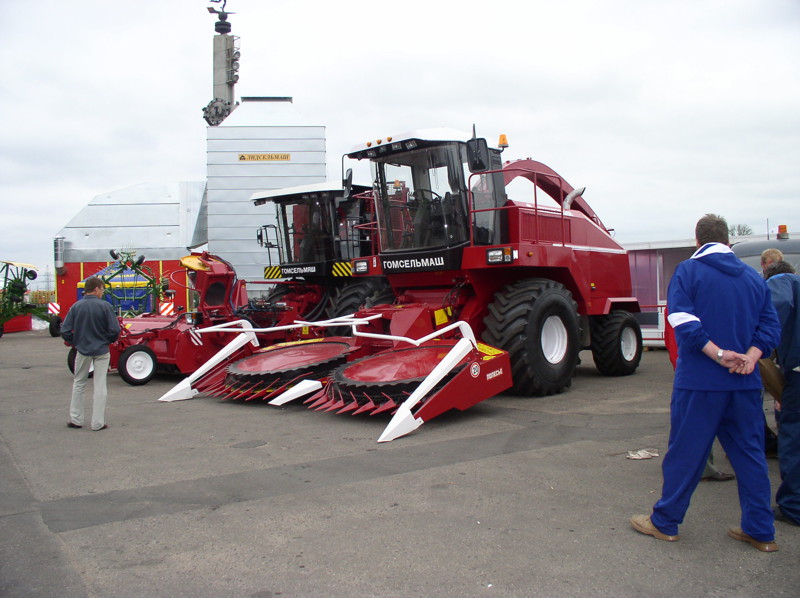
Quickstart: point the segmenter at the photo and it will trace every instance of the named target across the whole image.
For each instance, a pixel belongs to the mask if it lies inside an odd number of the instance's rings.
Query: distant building
[[[97,196],[61,229],[55,239],[56,297],[62,315],[78,299],[77,284],[113,262],[109,251],[124,249],[146,256],[146,263],[158,276],[168,276],[171,272],[182,269],[178,260],[192,249],[205,248],[231,262],[241,278],[253,281],[263,279],[263,269],[267,262],[267,254],[256,242],[256,229],[275,218],[272,204],[257,207],[249,200],[253,192],[326,181],[325,127],[306,124],[295,109],[290,98],[242,98],[242,102],[221,125],[207,127],[207,181],[163,184],[146,183]],[[189,293],[185,289],[176,295],[176,306],[189,308]]]

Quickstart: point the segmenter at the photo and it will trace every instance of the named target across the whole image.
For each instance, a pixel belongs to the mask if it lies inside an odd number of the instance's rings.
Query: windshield
[[[295,202],[280,203],[278,207],[278,222],[281,242],[283,246],[283,262],[288,263],[315,263],[324,262],[334,258],[334,245],[333,226],[329,205],[318,198],[310,198]]]
[[[385,251],[430,248],[459,245],[468,241],[467,212],[467,197],[465,183],[465,152],[462,143],[445,143],[441,145],[380,158],[373,162],[374,186],[378,198],[377,208],[380,231],[381,249]]]

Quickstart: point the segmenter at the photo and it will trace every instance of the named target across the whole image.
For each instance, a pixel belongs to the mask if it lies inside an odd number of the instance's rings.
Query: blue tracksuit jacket
[[[710,340],[723,349],[744,353],[752,346],[759,348],[766,357],[780,341],[780,325],[766,283],[756,271],[742,262],[725,244],[709,243],[697,250],[692,258],[681,263],[676,270],[668,289],[668,319],[674,329],[679,350],[674,385],[675,389],[713,391],[761,389],[761,380],[757,369],[748,376],[732,374],[702,353],[703,346]]]

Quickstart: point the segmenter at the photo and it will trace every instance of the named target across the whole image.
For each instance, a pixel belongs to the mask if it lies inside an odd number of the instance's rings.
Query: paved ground
[[[726,527],[739,524],[736,483],[701,483],[677,543],[664,543],[631,531],[628,516],[647,512],[660,491],[660,459],[626,460],[628,450],[652,447],[665,451],[671,369],[665,352],[647,352],[637,375],[624,378],[600,378],[587,354],[569,393],[535,400],[501,396],[426,424],[412,435],[384,445],[375,442],[387,420],[316,413],[295,405],[284,408],[226,403],[205,397],[178,403],[158,403],[155,399],[180,379],[161,376],[144,387],[129,387],[116,375],[109,376],[109,430],[97,433],[65,427],[71,378],[65,366],[66,348],[45,331],[5,334],[0,343],[0,597],[119,597],[432,596],[795,597],[800,586],[800,529],[778,523],[779,553],[765,554],[725,536]],[[772,481],[777,482],[777,462],[770,461]],[[718,450],[718,465],[728,466]]]

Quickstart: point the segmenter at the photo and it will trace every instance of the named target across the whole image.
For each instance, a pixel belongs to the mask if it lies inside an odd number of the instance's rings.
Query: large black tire
[[[49,332],[52,337],[58,337],[60,336],[62,320],[59,316],[52,316],[49,322],[48,328]]]
[[[381,305],[390,305],[394,303],[396,299],[394,292],[390,286],[387,284],[381,287],[380,287],[371,295],[367,299],[364,306],[368,308]]]
[[[329,308],[327,316],[328,319],[345,316],[353,313],[366,306],[391,303],[394,299],[394,295],[385,280],[381,279],[368,278],[364,279],[354,279],[341,288]],[[328,328],[328,334],[334,336],[348,335],[352,332],[349,326],[342,327]],[[369,303],[376,300],[380,303]]]
[[[593,317],[591,321],[591,348],[596,367],[601,374],[608,376],[623,376],[633,374],[639,365],[642,354],[642,335],[640,327],[634,316],[627,311],[617,310],[603,316]]]
[[[351,314],[365,306],[370,298],[385,293],[387,289],[391,290],[383,279],[367,278],[369,279],[354,279],[341,288],[329,309],[328,318],[340,317]]]
[[[489,306],[489,314],[484,320],[486,327],[482,337],[486,343],[510,352],[513,383],[511,392],[525,396],[539,396],[560,393],[570,386],[578,360],[580,345],[580,325],[576,304],[570,292],[561,284],[547,279],[524,279],[508,285],[496,293],[493,301]]]
[[[154,352],[146,345],[133,345],[126,348],[119,357],[117,367],[120,377],[127,383],[134,386],[143,385],[150,381],[156,373],[157,367],[157,359]]]

